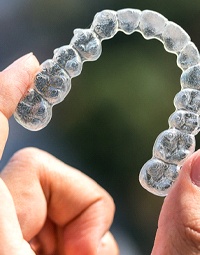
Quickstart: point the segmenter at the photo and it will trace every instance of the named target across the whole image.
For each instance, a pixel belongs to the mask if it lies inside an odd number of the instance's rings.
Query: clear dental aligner
[[[21,125],[30,130],[35,131],[42,129],[49,123],[52,115],[52,107],[63,100],[69,92],[71,88],[71,79],[79,75],[82,70],[82,66],[85,61],[94,61],[98,59],[102,52],[101,41],[112,38],[119,30],[129,35],[135,32],[140,32],[145,39],[158,39],[163,43],[166,51],[173,53],[177,55],[177,64],[183,71],[180,79],[181,83],[181,90],[174,98],[175,111],[169,118],[169,129],[161,133],[157,138],[153,147],[153,157],[142,167],[139,178],[143,187],[152,193],[161,196],[167,195],[169,190],[176,179],[183,163],[195,150],[195,140],[194,136],[199,132],[200,122],[199,116],[200,112],[200,57],[199,52],[187,33],[178,25],[168,20],[163,16],[156,12],[148,10],[142,11],[135,9],[123,9],[118,11],[105,10],[96,14],[90,28],[88,29],[78,29],[74,30],[74,35],[69,45],[63,46],[55,50],[53,58],[42,63],[42,71],[37,74],[35,78],[34,86],[19,103],[14,115],[16,119]]]

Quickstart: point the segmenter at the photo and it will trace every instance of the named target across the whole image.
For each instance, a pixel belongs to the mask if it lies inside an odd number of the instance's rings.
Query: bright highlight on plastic
[[[118,11],[105,10],[96,14],[90,29],[78,29],[74,30],[74,35],[69,45],[60,47],[54,51],[53,59],[45,61],[42,65],[42,71],[36,75],[34,87],[27,94],[19,103],[14,115],[16,119],[21,125],[30,130],[35,131],[42,129],[49,123],[52,115],[52,107],[62,101],[70,91],[71,87],[71,79],[79,75],[82,70],[82,66],[85,61],[94,61],[98,59],[102,52],[101,41],[112,38],[119,30],[129,35],[135,32],[140,32],[145,39],[158,39],[163,43],[166,51],[173,53],[177,55],[177,65],[182,69],[181,82],[181,91],[175,96],[174,103],[176,110],[169,118],[169,129],[161,133],[156,140],[153,149],[153,157],[142,167],[139,178],[141,185],[151,193],[161,196],[167,195],[169,190],[175,181],[183,163],[195,150],[195,140],[194,136],[199,132],[200,122],[199,116],[200,112],[200,57],[199,52],[195,45],[191,41],[189,35],[178,25],[168,20],[163,16],[156,12],[148,10],[142,11],[134,9],[123,9]]]

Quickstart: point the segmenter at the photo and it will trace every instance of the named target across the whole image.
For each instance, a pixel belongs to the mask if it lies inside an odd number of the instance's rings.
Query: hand
[[[165,199],[161,212],[158,224],[158,228],[153,251],[152,250],[152,255],[200,255],[200,151],[197,151],[186,161],[181,171],[178,179],[168,196]]]
[[[118,255],[118,250],[117,245],[109,230],[114,214],[114,204],[112,198],[99,185],[79,171],[68,166],[47,153],[37,149],[32,148],[28,148],[20,151],[15,154],[0,175],[0,254],[3,255],[71,255]],[[33,78],[39,67],[38,61],[31,53],[16,61],[9,67],[0,73],[0,157],[2,155],[8,135],[8,119],[14,111],[19,101],[33,82]]]
[[[113,201],[107,193],[93,181],[77,170],[73,169],[46,153],[36,149],[30,148],[19,151],[15,154],[1,174],[0,185],[0,255],[31,255],[35,254],[48,255],[69,255],[118,254],[117,245],[108,230],[113,218],[114,208]],[[200,255],[200,150],[191,156],[185,163],[180,173],[178,180],[165,200],[160,215],[157,232],[152,255]],[[18,102],[32,83],[33,78],[39,67],[37,60],[29,54],[16,62],[0,74],[0,147],[0,157],[4,148],[8,133],[8,119],[14,111]]]

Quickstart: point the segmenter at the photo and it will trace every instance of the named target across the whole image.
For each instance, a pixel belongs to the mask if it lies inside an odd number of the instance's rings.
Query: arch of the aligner
[[[16,110],[15,115],[16,120],[22,125],[27,128],[34,131],[42,129],[49,123],[52,113],[52,107],[56,104],[60,103],[64,99],[71,89],[71,79],[81,73],[83,63],[86,61],[94,61],[98,59],[102,52],[102,41],[113,37],[119,30],[129,35],[135,32],[140,32],[145,39],[158,39],[163,43],[166,51],[173,53],[177,55],[177,64],[183,71],[181,78],[181,85],[182,89],[176,96],[174,102],[176,109],[169,119],[169,129],[161,133],[156,140],[153,149],[153,157],[144,166],[141,171],[140,180],[143,187],[153,193],[161,196],[166,195],[176,178],[179,170],[186,158],[194,152],[195,148],[195,141],[194,136],[199,132],[200,96],[200,58],[198,50],[191,40],[188,34],[178,25],[173,22],[169,21],[162,15],[156,12],[148,10],[142,11],[135,9],[123,9],[118,11],[107,10],[97,13],[89,29],[75,29],[73,37],[69,45],[59,48],[55,50],[53,59],[45,61],[42,65],[42,71],[36,75],[35,86],[19,104]]]
[[[52,107],[63,100],[71,89],[71,79],[81,73],[83,62],[97,60],[101,54],[102,50],[101,41],[112,38],[119,30],[129,35],[135,32],[139,32],[143,35],[145,39],[157,39],[161,41],[167,51],[177,54],[177,62],[179,67],[183,70],[199,62],[199,57],[198,51],[188,35],[180,26],[168,20],[162,15],[156,12],[147,10],[143,11],[136,9],[123,9],[118,11],[105,10],[96,14],[90,28],[88,29],[78,29],[74,30],[74,36],[69,45],[60,48],[54,51],[54,56],[52,60],[45,61],[42,65],[43,71],[37,75],[35,86],[28,96],[23,99],[18,106],[15,115],[16,120],[25,127],[31,130],[39,130],[45,127],[50,121],[52,113]],[[64,88],[58,89],[53,85],[51,87],[47,81],[49,77],[58,83],[58,79],[64,80],[63,85]],[[72,59],[62,60],[62,55],[68,54]],[[37,104],[38,110],[33,113],[31,110]]]

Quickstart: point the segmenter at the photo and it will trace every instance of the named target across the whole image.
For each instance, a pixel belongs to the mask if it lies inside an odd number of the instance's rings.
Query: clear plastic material
[[[199,90],[191,89],[184,89],[177,93],[174,99],[174,104],[177,110],[181,110],[182,109],[187,111],[192,112],[199,114],[200,114],[200,92]]]
[[[51,118],[52,114],[52,110],[51,106],[47,101],[42,98],[42,96],[32,89],[28,93],[18,105],[16,110],[14,114],[15,119],[17,120],[19,124],[32,131],[36,131],[40,130],[46,126],[49,122]]]
[[[71,41],[70,44],[71,45],[77,50],[80,55],[82,60],[85,61],[93,61],[97,60],[100,56],[102,52],[102,49],[101,42],[98,38],[96,34],[90,29],[75,29],[74,32],[74,36]]]
[[[128,35],[129,35],[136,31],[139,25],[140,20],[140,16],[142,12],[140,10],[134,9],[122,9],[117,12],[118,22],[118,26],[119,31],[121,31]]]
[[[143,37],[147,39],[158,39],[163,43],[166,51],[177,54],[177,64],[183,71],[181,78],[181,85],[182,89],[174,98],[175,111],[169,118],[169,129],[161,133],[156,140],[153,149],[153,157],[143,167],[140,173],[140,181],[143,187],[154,194],[161,196],[166,196],[177,177],[183,163],[195,150],[195,140],[194,136],[199,132],[200,128],[199,118],[200,112],[200,56],[197,47],[192,43],[188,34],[178,25],[168,20],[163,16],[156,12],[148,10],[143,11],[128,8],[116,11],[105,10],[96,14],[90,28],[88,29],[75,29],[73,37],[69,45],[62,46],[54,51],[53,59],[45,61],[42,65],[42,70],[36,75],[34,87],[19,103],[14,115],[16,119],[21,125],[30,130],[39,130],[43,128],[49,123],[52,113],[52,107],[63,100],[69,92],[71,88],[71,79],[79,75],[82,70],[82,66],[85,61],[94,61],[98,59],[102,52],[102,41],[113,37],[119,30],[129,35],[136,31],[142,33]]]
[[[150,159],[152,160],[147,161],[140,171],[139,180],[142,186],[150,192],[156,195],[162,196],[166,196],[168,193],[172,185],[175,181],[178,176],[178,175],[180,168],[179,166],[173,164],[169,164],[155,158]]]
[[[35,84],[35,88],[39,94],[41,94],[43,98],[47,100],[50,104],[55,104],[59,103],[64,100],[64,99],[69,92],[71,88],[71,80],[67,73],[55,62],[52,60],[46,60],[42,65],[42,71],[36,75]]]
[[[53,60],[58,63],[58,65],[66,71],[71,78],[78,76],[81,73],[82,69],[82,62],[80,57],[77,51],[71,46],[67,45],[68,46],[63,46],[55,50],[54,51],[54,55]]]
[[[199,115],[196,114],[192,112],[190,112],[183,110],[179,110],[175,112],[169,117],[169,127],[171,128],[175,128],[183,132],[183,133],[192,134],[196,135],[199,131],[198,132],[199,124]]]
[[[104,11],[97,13],[94,18],[91,28],[98,36],[101,40],[109,39],[113,37],[118,31],[118,21],[117,16],[115,11],[108,10],[104,10]]]
[[[164,44],[166,51],[177,54],[190,42],[190,38],[188,34],[178,25],[173,22],[168,22],[168,23],[164,29],[162,36]]]
[[[147,10],[143,11],[140,19],[140,23],[139,25],[141,32],[145,39],[151,39],[156,38],[162,40],[161,36],[163,32],[168,20],[165,17],[158,13],[153,11],[152,11]]]
[[[167,130],[162,132],[157,138],[154,145],[153,150],[153,156],[167,163],[169,163],[178,165],[182,165],[185,160],[189,156],[194,152],[195,148],[195,140],[193,135],[186,134],[176,129],[169,129]]]
[[[177,65],[183,70],[185,70],[191,67],[200,63],[200,56],[199,52],[197,48],[194,44],[195,43],[189,42],[183,49],[180,53],[177,58]]]
[[[182,73],[181,78],[181,84],[182,88],[188,88],[195,89],[199,90],[200,88],[200,65],[195,65],[197,66],[193,66],[189,68],[185,71]]]

